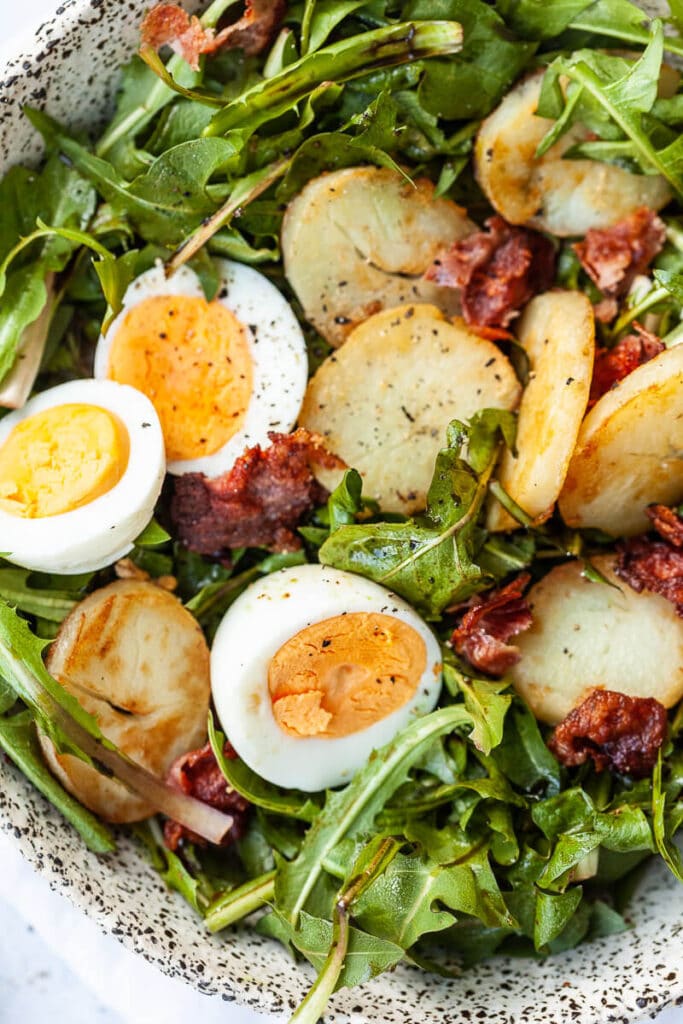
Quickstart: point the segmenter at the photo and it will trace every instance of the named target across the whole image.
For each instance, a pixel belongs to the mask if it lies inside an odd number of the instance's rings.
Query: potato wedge
[[[619,167],[592,160],[564,160],[563,155],[572,146],[584,140],[588,133],[580,126],[573,126],[540,160],[535,157],[536,149],[554,122],[535,116],[540,94],[542,71],[523,81],[508,93],[496,110],[483,122],[475,143],[474,164],[477,180],[493,206],[509,223],[530,226],[560,236],[584,235],[588,229],[610,227],[642,206],[658,210],[671,199],[671,189],[662,176],[632,174]]]
[[[597,402],[583,422],[559,500],[560,513],[567,524],[574,527],[594,527],[618,537],[632,535],[650,528],[644,509],[649,503],[675,504],[683,499],[683,346],[677,346],[667,350],[638,368]]]
[[[357,324],[378,311],[412,301],[431,302],[449,314],[459,312],[458,292],[421,280],[440,250],[477,229],[462,209],[450,201],[433,197],[434,185],[423,178],[413,186],[394,170],[374,167],[354,167],[322,175],[310,181],[288,207],[282,226],[282,251],[286,275],[301,303],[306,317],[333,346],[339,347]]]
[[[538,719],[552,725],[562,720],[596,688],[615,690],[630,696],[653,697],[669,708],[683,698],[683,621],[677,615],[673,605],[661,596],[645,591],[638,593],[616,576],[613,570],[614,555],[593,558],[594,565],[614,586],[591,582],[581,576],[582,566],[577,560],[558,566],[532,588],[527,596],[533,615],[533,626],[514,640],[521,652],[521,660],[509,671],[513,684]]]
[[[550,516],[563,484],[588,401],[593,369],[595,326],[592,305],[585,295],[571,291],[552,291],[536,297],[527,306],[519,324],[517,336],[527,355],[529,363],[529,378],[520,403],[516,444],[517,456],[505,449],[498,472],[498,479],[508,494],[539,525]],[[516,529],[518,524],[495,499],[489,509],[488,528],[492,530]]]
[[[377,499],[384,510],[409,514],[424,507],[436,456],[444,444],[446,427],[452,418],[464,420],[484,407],[515,408],[521,389],[508,358],[492,343],[472,333],[462,320],[449,321],[434,305],[409,305],[378,313],[356,328],[342,349],[327,359],[310,382],[300,416],[300,424],[324,436],[327,446],[362,475],[365,495]],[[339,479],[339,471],[315,470],[324,486],[333,487]]]
[[[52,675],[77,697],[83,707],[97,718],[104,734],[131,758],[157,776],[164,777],[175,758],[205,741],[210,692],[209,651],[198,623],[174,595],[151,583],[124,579],[96,591],[79,604],[65,620],[49,652],[47,666]],[[48,766],[69,791],[103,819],[116,823],[131,822],[150,816],[154,809],[118,782],[109,780],[75,756],[58,753],[48,737],[41,735],[41,744]]]

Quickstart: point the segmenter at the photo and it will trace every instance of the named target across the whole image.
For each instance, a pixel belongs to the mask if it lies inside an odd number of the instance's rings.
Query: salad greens
[[[411,518],[385,514],[363,490],[354,468],[300,526],[301,550],[283,554],[243,547],[221,561],[190,553],[156,520],[138,538],[129,560],[141,572],[174,578],[178,595],[211,640],[226,610],[251,582],[275,570],[311,560],[366,576],[400,594],[431,622],[444,646],[444,690],[439,708],[405,727],[340,790],[310,794],[274,787],[224,750],[225,737],[210,717],[210,746],[227,783],[252,806],[245,834],[232,846],[217,849],[192,841],[172,853],[155,818],[133,831],[165,882],[185,897],[215,933],[258,911],[255,927],[316,967],[319,976],[292,1021],[315,1024],[335,989],[356,985],[404,961],[444,974],[500,952],[545,956],[629,927],[622,911],[638,865],[656,851],[682,882],[683,866],[674,838],[683,821],[683,755],[679,710],[651,780],[562,768],[546,745],[545,730],[506,682],[482,678],[449,647],[453,608],[527,568],[537,577],[566,556],[584,557],[588,578],[603,579],[589,560],[610,538],[568,530],[557,519],[537,529],[491,479],[502,449],[515,447],[515,414],[485,408],[466,422],[444,423],[445,447],[439,452],[425,511]],[[280,230],[286,203],[321,172],[368,163],[400,171],[407,183],[428,176],[440,195],[464,204],[478,221],[491,212],[471,172],[470,159],[478,126],[522,74],[544,68],[539,113],[554,122],[539,147],[541,155],[580,121],[592,134],[566,155],[609,162],[644,175],[663,174],[679,204],[683,201],[683,92],[659,98],[657,86],[665,54],[683,55],[683,5],[672,0],[667,23],[648,21],[638,5],[625,0],[310,0],[290,7],[279,33],[261,59],[233,49],[202,59],[196,72],[177,54],[165,62],[147,46],[123,68],[115,113],[98,140],[76,135],[41,109],[25,112],[46,143],[42,170],[13,167],[0,183],[0,388],[12,371],[27,328],[45,320],[39,388],[90,374],[93,342],[120,309],[127,286],[159,259],[169,274],[189,261],[210,300],[219,286],[213,256],[259,265],[296,305],[280,265]],[[73,577],[31,572],[0,558],[0,747],[98,854],[114,849],[115,835],[66,791],[44,766],[40,743],[48,740],[148,796],[154,806],[214,843],[224,838],[232,819],[152,778],[102,735],[96,720],[47,672],[42,656],[61,623],[87,593],[114,578],[110,569]],[[683,229],[672,216],[649,290],[625,298],[615,324],[599,326],[601,340],[614,343],[638,316],[657,311],[665,345],[680,341],[683,303]],[[566,240],[558,240],[558,284],[596,294]],[[521,526],[512,536],[489,535],[483,526],[489,495],[495,494]],[[203,28],[216,28],[231,0],[214,0],[200,17]],[[327,344],[305,324],[312,368],[328,353]]]

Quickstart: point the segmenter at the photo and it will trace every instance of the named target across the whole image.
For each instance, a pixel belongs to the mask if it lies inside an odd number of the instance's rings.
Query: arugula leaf
[[[163,546],[171,540],[171,535],[153,518],[135,540],[134,544],[138,547],[154,549]]]
[[[202,914],[207,901],[202,889],[200,880],[191,873],[178,855],[166,847],[158,824],[153,818],[134,826],[135,835],[140,840],[150,862],[169,888],[180,893],[183,897],[198,913]]]
[[[41,580],[40,575],[32,571],[16,567],[0,568],[0,598],[23,612],[59,624],[82,598],[83,587],[81,578],[49,576],[47,586],[37,585]],[[87,574],[86,581],[91,578],[92,574]]]
[[[577,886],[560,894],[538,891],[535,906],[533,939],[536,950],[540,950],[547,946],[562,933],[575,914],[584,894],[581,886]]]
[[[25,711],[12,717],[0,716],[0,747],[29,780],[76,829],[89,849],[96,853],[108,853],[115,849],[116,845],[109,829],[94,815],[65,790],[46,766],[36,735],[34,722],[30,712]]]
[[[544,786],[548,797],[559,793],[561,783],[560,766],[549,750],[544,741],[537,722],[528,707],[520,701],[515,701],[506,717],[502,741],[491,754],[499,768],[515,785],[526,791],[537,790],[539,786]]]
[[[657,850],[671,872],[679,882],[683,882],[683,861],[677,848],[671,841],[667,827],[666,804],[666,792],[662,784],[662,757],[661,750],[653,773],[652,784],[652,810],[654,838]]]
[[[425,514],[403,523],[384,522],[343,526],[336,530],[322,546],[319,553],[320,563],[359,573],[387,586],[408,600],[428,617],[437,618],[448,605],[465,599],[490,581],[474,561],[478,537],[476,527],[502,440],[513,443],[515,420],[513,413],[490,409],[474,414],[468,427],[454,420],[447,430],[447,447],[438,454]]]
[[[449,688],[453,692],[453,684],[463,694],[465,706],[472,716],[475,724],[470,737],[473,744],[481,751],[487,755],[502,742],[505,716],[512,702],[512,696],[503,694],[509,687],[509,683],[503,679],[494,681],[475,679],[469,679],[450,665],[444,665],[444,676],[453,682]]]

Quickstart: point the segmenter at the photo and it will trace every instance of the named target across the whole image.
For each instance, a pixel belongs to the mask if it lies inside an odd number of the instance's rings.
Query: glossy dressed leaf
[[[514,784],[525,790],[532,790],[541,785],[545,786],[547,795],[552,795],[560,791],[560,766],[545,744],[537,722],[528,708],[520,702],[515,702],[506,717],[502,741],[493,752],[492,756],[498,766]]]
[[[567,926],[574,915],[582,899],[583,892],[581,887],[577,886],[561,894],[553,894],[539,891],[536,900],[534,923],[534,947],[539,950],[546,946],[559,936]]]

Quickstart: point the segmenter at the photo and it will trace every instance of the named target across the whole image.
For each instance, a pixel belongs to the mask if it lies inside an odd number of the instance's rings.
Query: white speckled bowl
[[[683,890],[660,865],[651,868],[631,907],[634,930],[545,961],[497,959],[468,972],[458,980],[444,981],[404,967],[356,991],[339,993],[326,1020],[404,1024],[452,1024],[484,1020],[491,1024],[529,1024],[629,1022],[683,999],[681,936],[683,932]],[[4,759],[0,765],[0,827],[14,836],[23,854],[48,880],[105,929],[167,973],[181,978],[203,992],[222,994],[224,998],[277,1014],[295,1007],[305,992],[311,976],[293,965],[281,947],[243,929],[223,937],[210,937],[184,900],[167,891],[153,870],[141,859],[133,844],[122,838],[118,854],[99,858],[86,850],[76,834]],[[135,46],[137,25],[147,0],[66,0],[37,34],[30,47],[0,69],[0,168],[39,154],[37,138],[21,115],[22,103],[44,105],[54,115],[80,127],[98,120],[115,83],[117,66]]]

